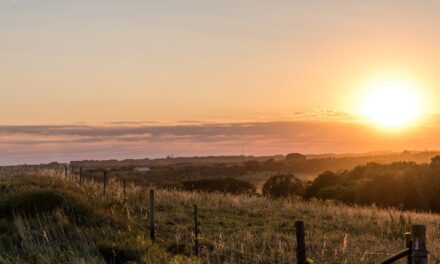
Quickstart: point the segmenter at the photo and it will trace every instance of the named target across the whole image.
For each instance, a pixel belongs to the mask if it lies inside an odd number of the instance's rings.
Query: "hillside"
[[[92,263],[187,263],[293,263],[295,256],[294,221],[300,219],[305,221],[306,231],[307,255],[317,263],[374,263],[387,256],[400,250],[403,244],[403,234],[414,223],[427,224],[428,249],[434,255],[440,255],[440,215],[402,211],[372,207],[352,207],[328,201],[302,201],[298,199],[271,200],[260,196],[239,196],[188,192],[171,190],[156,190],[156,243],[151,243],[148,237],[148,188],[131,185],[127,188],[127,204],[123,203],[123,193],[121,185],[112,178],[109,183],[106,198],[102,198],[102,184],[95,182],[85,182],[82,188],[71,174],[65,180],[59,172],[50,170],[25,172],[22,168],[19,176],[11,177],[3,173],[0,180],[1,248],[0,263],[48,263],[59,262]],[[192,258],[193,204],[198,204],[200,227],[200,258]]]
[[[405,151],[400,153],[394,152],[378,152],[353,154],[349,153],[343,154],[329,154],[311,155],[303,154],[304,159],[295,160],[294,164],[283,164],[294,173],[318,173],[329,170],[332,171],[349,170],[357,166],[366,164],[371,162],[382,163],[389,163],[401,161],[410,161],[418,163],[424,163],[429,162],[432,157],[440,154],[438,151]],[[173,167],[202,166],[212,166],[221,164],[228,165],[238,165],[245,164],[249,162],[258,162],[263,163],[272,160],[276,162],[285,163],[288,155],[275,155],[273,156],[217,156],[195,157],[172,157],[153,159],[147,159],[107,160],[94,160],[72,161],[71,165],[75,167],[94,168],[107,168],[116,170],[127,169],[132,169],[139,166],[162,167],[172,166]]]
[[[229,177],[242,179],[255,185],[259,191],[266,180],[272,175],[282,173],[291,173],[304,181],[310,181],[314,179],[320,174],[327,171],[340,172],[373,162],[384,164],[389,164],[395,162],[402,162],[429,163],[431,159],[440,153],[431,151],[415,152],[406,151],[401,153],[383,152],[378,153],[348,154],[304,155],[297,153],[292,153],[285,156],[283,155],[258,157],[248,156],[189,157],[180,157],[161,159],[115,160],[73,161],[69,164],[77,173],[81,167],[85,174],[89,175],[93,172],[99,175],[99,171],[107,170],[112,176],[122,178],[142,184],[158,184],[164,182],[179,182],[184,180]],[[135,167],[147,166],[149,171],[141,172],[136,172]]]

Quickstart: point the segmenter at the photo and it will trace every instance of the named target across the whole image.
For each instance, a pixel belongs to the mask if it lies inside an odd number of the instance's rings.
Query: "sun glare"
[[[416,122],[423,112],[423,108],[422,101],[417,92],[416,88],[408,82],[393,80],[387,80],[375,83],[367,88],[367,93],[364,98],[364,102],[362,108],[362,114],[371,121],[385,128],[394,129],[408,126]]]

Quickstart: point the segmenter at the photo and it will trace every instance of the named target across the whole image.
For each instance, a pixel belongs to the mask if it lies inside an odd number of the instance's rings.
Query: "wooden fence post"
[[[155,231],[154,214],[154,208],[155,210],[154,201],[154,191],[152,188],[150,191],[150,216],[149,214],[150,218],[150,238],[154,243],[155,237]]]
[[[67,165],[65,165],[64,168],[64,173],[65,179],[67,179],[68,169]]]
[[[108,172],[104,171],[103,178],[103,196],[105,200],[107,193],[107,173]]]
[[[198,210],[197,205],[194,205],[194,254],[195,256],[199,256],[199,243],[198,236],[199,232],[198,225]]]
[[[406,232],[405,235],[405,247],[411,249],[412,251],[412,249],[411,233],[410,232]],[[407,256],[407,264],[412,264],[412,253]]]
[[[297,221],[295,222],[296,236],[297,243],[296,252],[297,260],[297,264],[306,264],[306,256],[305,239],[304,226],[304,222],[302,221]]]
[[[428,262],[428,256],[426,248],[426,229],[424,225],[413,225],[411,229],[412,243],[412,264],[427,264]]]

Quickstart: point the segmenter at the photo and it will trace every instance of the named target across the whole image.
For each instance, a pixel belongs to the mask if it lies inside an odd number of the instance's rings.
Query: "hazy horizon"
[[[73,160],[100,159],[159,158],[169,156],[200,156],[245,155],[264,156],[297,152],[307,154],[317,154],[332,153],[336,154],[387,151],[401,152],[405,150],[416,151],[435,150],[440,149],[440,143],[437,139],[440,129],[437,124],[440,116],[432,116],[432,122],[399,131],[386,131],[357,120],[348,121],[345,115],[332,113],[326,117],[322,112],[318,113],[299,113],[296,120],[245,122],[205,122],[201,121],[165,122],[132,122],[92,123],[57,125],[26,125],[0,126],[0,165],[23,164],[35,164],[56,161],[64,162]]]

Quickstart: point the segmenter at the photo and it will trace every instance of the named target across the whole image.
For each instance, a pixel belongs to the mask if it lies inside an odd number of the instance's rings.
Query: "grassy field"
[[[410,212],[372,207],[347,206],[328,201],[303,201],[296,199],[271,200],[260,196],[242,196],[196,193],[172,190],[156,190],[156,228],[157,240],[153,244],[148,237],[148,188],[131,185],[127,187],[127,203],[123,204],[122,189],[120,183],[110,179],[107,199],[102,198],[102,183],[86,182],[82,188],[71,176],[68,181],[53,171],[34,171],[30,172],[20,171],[0,178],[0,244],[0,263],[102,263],[106,262],[123,263],[293,263],[295,259],[294,221],[305,220],[307,251],[308,257],[316,263],[374,263],[403,248],[403,235],[414,222],[427,225],[428,250],[435,256],[440,256],[440,216],[434,214]],[[193,204],[199,206],[200,234],[200,258],[193,257]]]

